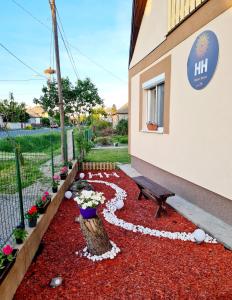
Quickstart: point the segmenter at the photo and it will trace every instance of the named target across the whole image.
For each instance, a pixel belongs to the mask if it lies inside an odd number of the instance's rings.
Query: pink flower
[[[49,196],[49,192],[47,191],[45,191],[44,194],[45,196]]]
[[[45,197],[44,195],[42,198],[42,202],[43,200],[45,202],[47,199],[46,195]]]
[[[3,254],[8,256],[8,255],[12,254],[13,250],[13,249],[10,245],[6,245],[2,250]]]
[[[68,170],[67,166],[65,166],[61,168],[60,173],[67,173],[68,171]]]
[[[60,180],[60,176],[56,174],[53,176],[53,178],[55,181],[59,181]]]

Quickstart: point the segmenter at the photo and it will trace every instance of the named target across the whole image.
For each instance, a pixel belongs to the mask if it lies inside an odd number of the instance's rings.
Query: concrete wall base
[[[232,225],[232,201],[195,184],[161,169],[142,160],[132,155],[131,162],[131,166],[141,174],[144,176],[148,177],[159,184],[167,188],[181,197],[192,203],[213,215],[227,224]]]

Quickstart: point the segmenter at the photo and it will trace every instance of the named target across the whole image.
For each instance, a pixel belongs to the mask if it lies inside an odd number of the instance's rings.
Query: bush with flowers
[[[26,219],[30,220],[31,219],[37,219],[39,216],[38,210],[36,206],[32,206],[25,215]]]
[[[50,203],[51,197],[50,195],[49,192],[44,192],[44,193],[36,202],[36,206],[39,208],[45,206],[49,201]]]
[[[60,170],[60,177],[62,180],[66,179],[66,178],[68,171],[68,167],[67,166],[63,166]]]
[[[82,192],[76,197],[74,199],[77,203],[82,209],[92,208],[96,208],[99,204],[103,204],[105,200],[105,198],[101,192],[97,192],[90,190],[91,191],[86,190],[82,190]]]
[[[16,256],[17,250],[13,249],[10,245],[5,245],[0,251],[0,283],[4,278],[10,267],[14,261]]]
[[[60,179],[60,176],[57,174],[56,173],[53,177],[53,187],[58,187]]]
[[[39,213],[37,208],[35,204],[34,206],[31,207],[25,215],[26,219],[28,219],[28,226],[32,228],[35,227],[36,227],[37,221],[38,216],[39,218]]]
[[[0,269],[4,269],[7,262],[9,262],[13,261],[14,257],[13,254],[13,250],[14,250],[10,245],[6,245],[5,248],[4,246],[0,252]]]
[[[45,211],[47,207],[51,200],[51,196],[50,196],[49,192],[45,191],[47,192],[43,192],[45,193],[40,197],[39,198],[36,202],[36,206],[40,214],[43,214]]]

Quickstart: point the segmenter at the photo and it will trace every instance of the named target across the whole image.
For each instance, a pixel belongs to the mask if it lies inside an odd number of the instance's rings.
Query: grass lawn
[[[119,149],[121,148],[117,149],[103,149],[91,150],[86,157],[86,159],[84,160],[91,162],[91,161],[96,162],[115,162],[126,163],[130,163],[130,156],[128,153],[128,148]]]
[[[21,175],[22,187],[24,188],[29,186],[36,182],[38,179],[42,179],[44,175],[41,171],[41,165],[47,161],[51,159],[51,140],[53,146],[54,156],[60,154],[60,133],[52,133],[52,139],[50,134],[42,134],[27,136],[21,136],[14,138],[15,142],[20,145],[20,149],[23,155],[24,160],[24,164],[21,165]],[[0,193],[5,193],[9,194],[17,192],[16,170],[14,148],[14,142],[8,138],[0,139]]]

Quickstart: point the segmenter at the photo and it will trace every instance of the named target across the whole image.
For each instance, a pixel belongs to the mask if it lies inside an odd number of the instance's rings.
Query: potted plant
[[[48,206],[51,201],[51,197],[49,193],[50,192],[45,192],[42,197],[39,198],[36,202],[36,206],[38,210],[39,214],[44,214]]]
[[[52,192],[55,193],[59,190],[58,189],[60,177],[59,175],[55,174],[53,177],[52,188]]]
[[[26,219],[28,219],[28,226],[31,228],[36,227],[37,223],[37,219],[39,216],[39,214],[36,206],[32,206],[25,215]]]
[[[80,212],[81,214],[84,219],[88,219],[96,217],[97,210],[97,206],[100,204],[103,204],[105,200],[105,198],[101,192],[97,192],[90,190],[83,190],[78,196],[73,199],[77,202],[78,206],[79,204]]]
[[[159,128],[158,127],[157,123],[153,122],[154,121],[150,121],[146,123],[147,125],[147,129],[151,131],[155,131]]]
[[[13,249],[10,245],[7,245],[3,247],[1,251],[0,249],[0,284],[5,277],[8,272],[14,263],[16,258],[17,252],[18,251],[17,249]]]
[[[67,166],[63,166],[60,170],[60,176],[61,180],[65,180],[67,176],[68,171],[68,167]]]
[[[28,233],[25,229],[20,226],[16,227],[13,231],[13,235],[16,242],[16,244],[22,244],[23,242],[26,238],[28,234]]]
[[[68,162],[68,168],[71,169],[72,169],[73,164],[71,160],[69,161]]]

